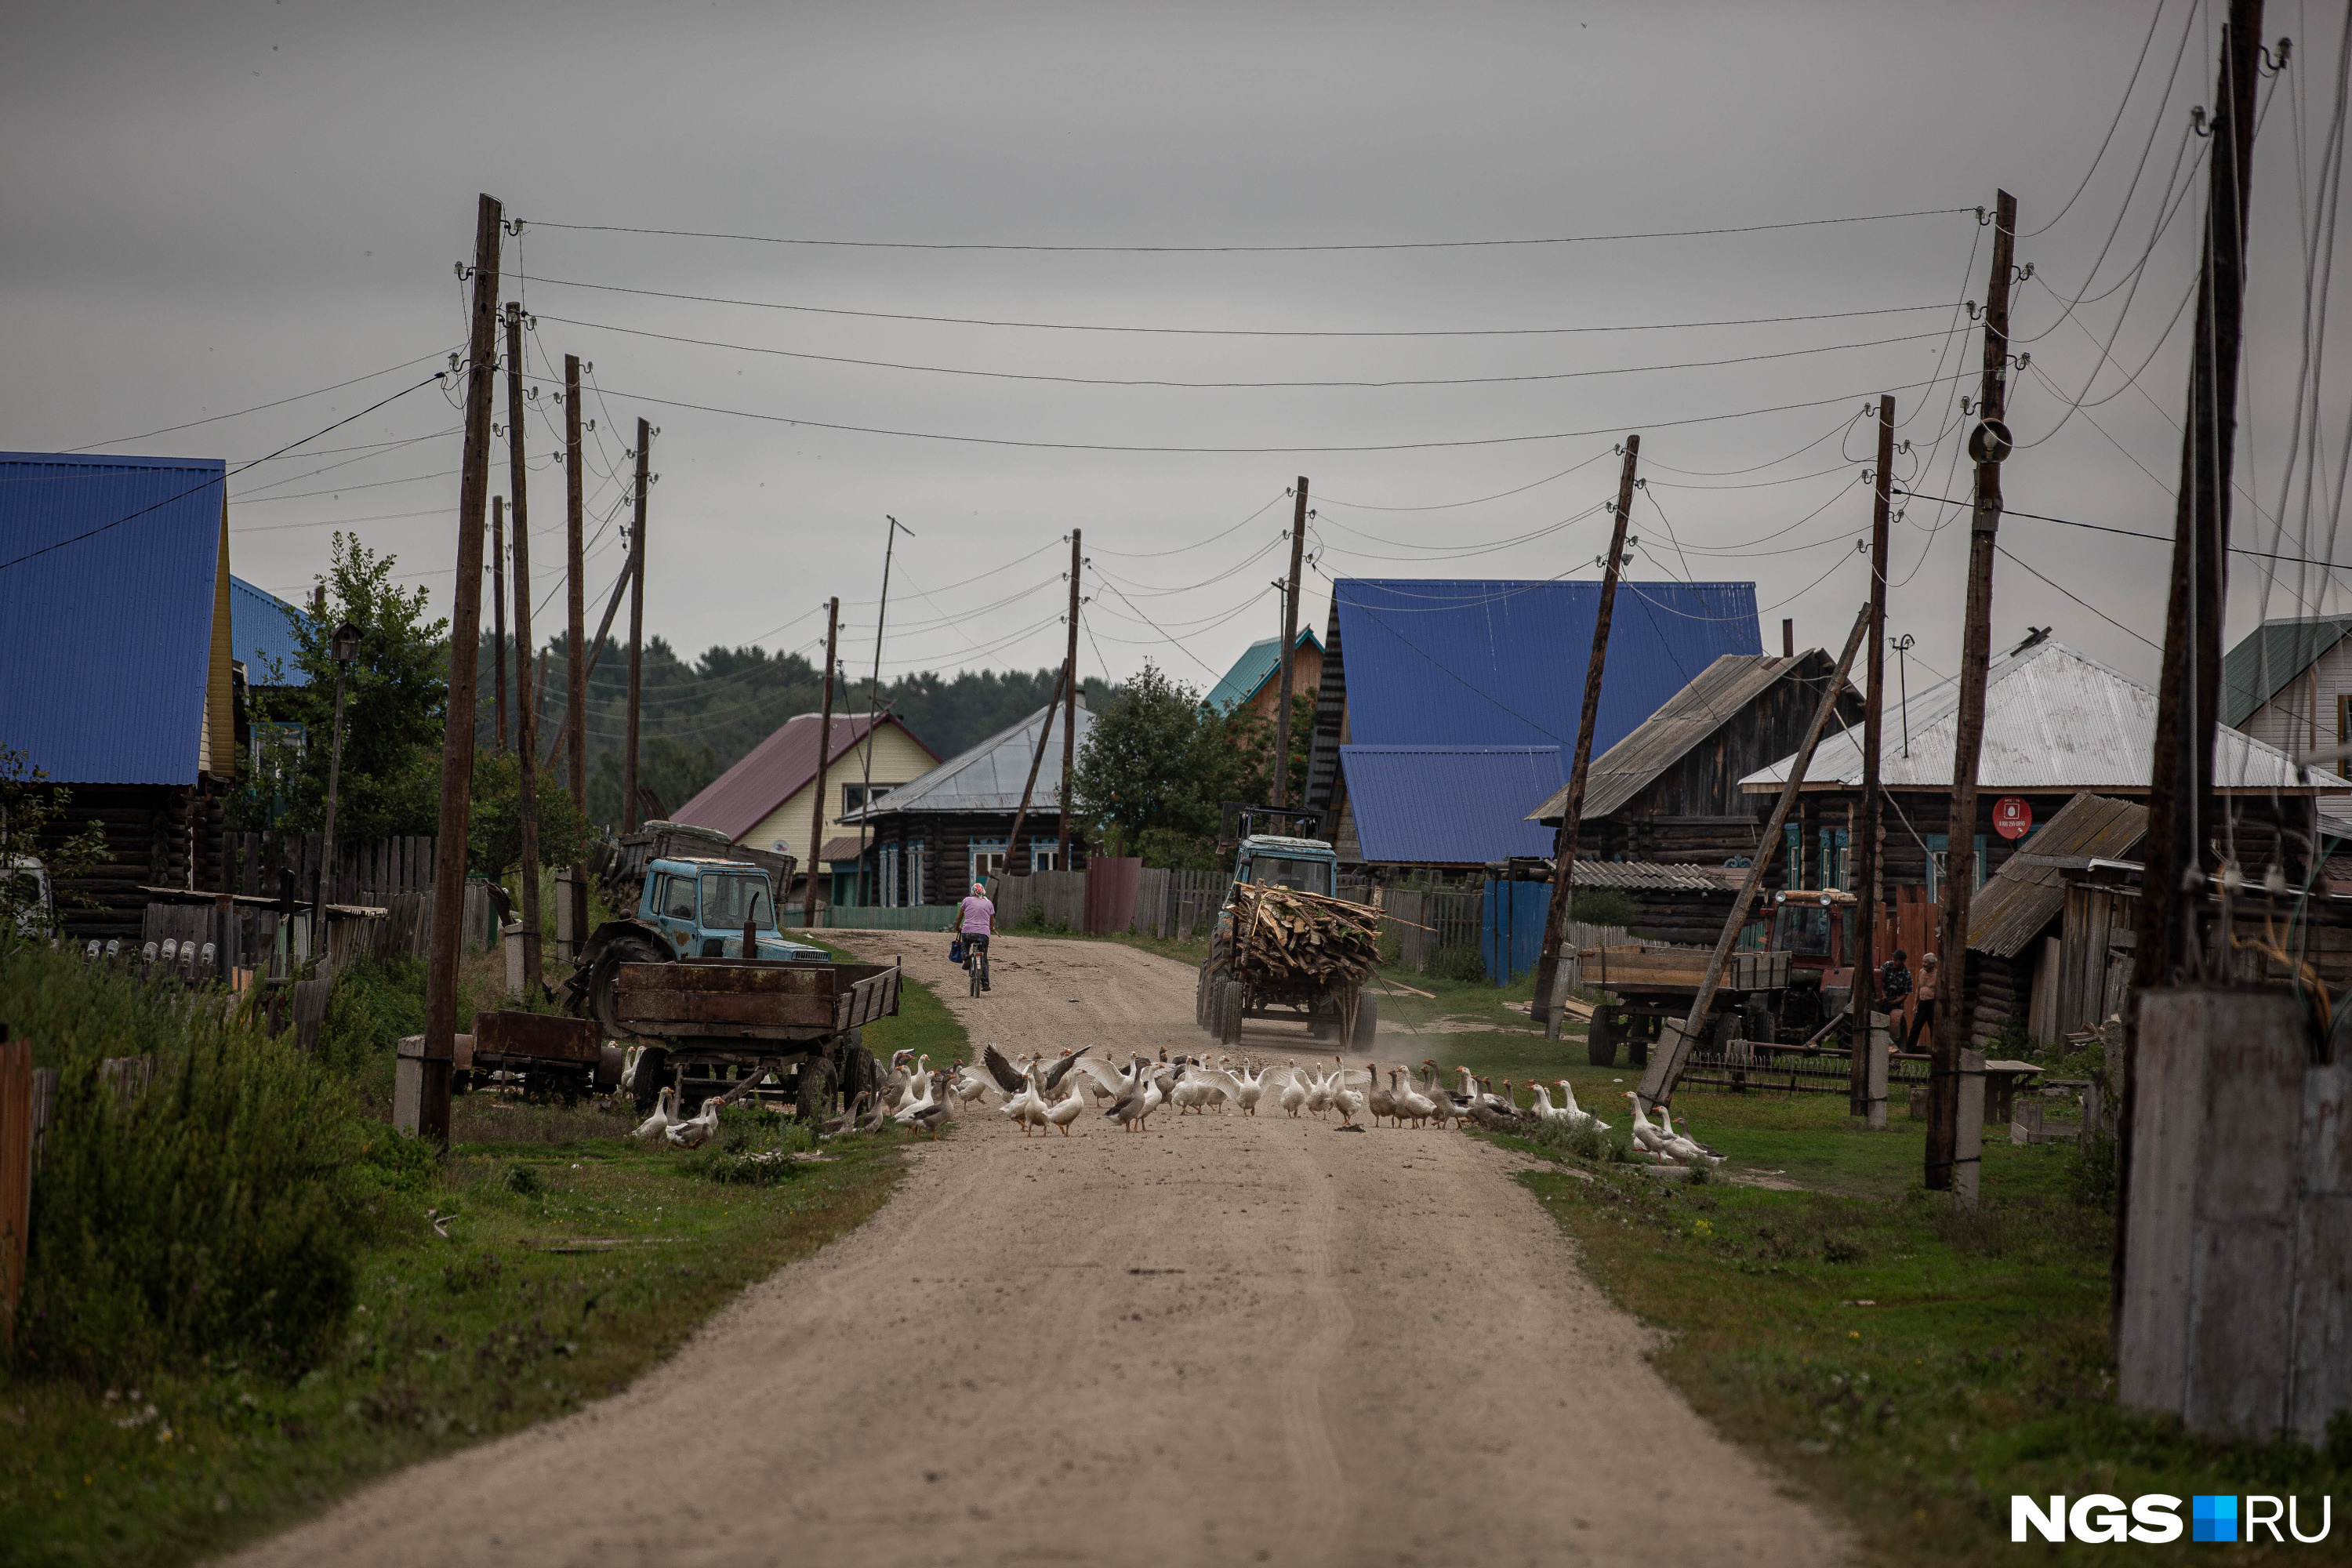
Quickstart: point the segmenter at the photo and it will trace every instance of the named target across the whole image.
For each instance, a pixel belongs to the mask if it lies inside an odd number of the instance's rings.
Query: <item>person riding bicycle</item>
[[[995,907],[986,894],[983,883],[976,881],[971,884],[970,893],[961,903],[959,914],[959,933],[966,951],[977,950],[981,988],[984,991],[990,988],[988,949],[995,921]]]

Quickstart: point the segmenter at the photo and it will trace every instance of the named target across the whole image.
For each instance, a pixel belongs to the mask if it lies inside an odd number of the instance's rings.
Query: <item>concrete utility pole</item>
[[[1064,684],[1065,722],[1063,739],[1063,765],[1060,796],[1057,869],[1073,869],[1073,837],[1072,826],[1075,755],[1075,716],[1077,696],[1076,657],[1081,601],[1080,579],[1083,564],[1081,531],[1074,529],[1071,538],[1070,587],[1067,617],[1066,678]]]
[[[1531,1005],[1531,1018],[1549,1023],[1561,950],[1572,900],[1574,865],[1598,710],[1613,616],[1613,603],[1625,551],[1626,533],[1638,463],[1639,436],[1633,433],[1623,443],[1623,462],[1609,552],[1606,559],[1561,824],[1556,834],[1552,885]]]
[[[1855,889],[1862,903],[1860,943],[1850,1002],[1853,1047],[1850,1063],[1850,1114],[1866,1117],[1870,1108],[1869,1052],[1877,1048],[1870,1028],[1876,982],[1876,934],[1883,913],[1881,882],[1881,764],[1886,574],[1889,545],[1895,403],[1893,395],[1881,395],[1873,508],[1872,569],[1864,726],[1864,766],[1860,820],[1854,833]]]
[[[580,395],[580,362],[576,355],[565,355],[567,520],[567,699],[563,728],[569,738],[569,785],[577,808],[584,815],[586,809],[584,716],[586,677],[584,571],[584,466]],[[586,867],[574,867],[575,878],[585,878]],[[584,925],[584,910],[579,912]]]
[[[636,431],[634,523],[630,542],[631,583],[630,633],[623,783],[622,831],[634,832],[639,825],[638,776],[642,683],[642,634],[651,426],[640,416]]]
[[[506,645],[507,615],[503,497],[492,497],[491,567],[493,584],[494,750],[501,755],[508,750],[509,730]]]
[[[1297,483],[1287,586],[1285,594],[1278,700],[1276,720],[1276,755],[1269,805],[1286,807],[1294,681],[1295,642],[1297,634],[1298,601],[1301,584],[1304,532],[1307,515],[1309,482],[1307,476],[1298,476]]]
[[[539,995],[542,983],[539,847],[536,789],[538,775],[537,717],[538,699],[532,678],[536,644],[531,626],[531,586],[528,558],[527,510],[526,415],[523,384],[522,326],[519,302],[508,301],[506,315],[509,463],[514,520],[512,544],[516,604],[519,788],[518,812],[520,841],[520,910],[524,984],[527,994]]]
[[[2000,191],[1993,216],[1994,243],[1985,312],[1979,422],[1968,441],[1976,467],[1966,618],[1959,673],[1953,788],[1947,826],[1947,863],[1940,890],[1940,973],[1932,1040],[1924,1183],[1930,1191],[1951,1188],[1957,1152],[1960,1054],[1969,1037],[1968,931],[1974,881],[1978,780],[1990,645],[1995,541],[2002,503],[2000,465],[2012,445],[2004,421],[2009,309],[2016,204],[2011,193]]]
[[[2117,1219],[2114,1246],[2114,1324],[2123,1322],[2124,1265],[2130,1235],[2139,1029],[2148,994],[2207,976],[2196,914],[2215,864],[2210,837],[2221,821],[2212,786],[2212,754],[2217,724],[2245,270],[2246,235],[2263,8],[2259,0],[2233,0],[2222,43],[2209,163],[2209,192],[2176,519],[2176,526],[2132,982],[2134,1004],[2126,1007],[2125,1079],[2117,1127]]]
[[[834,705],[834,668],[837,639],[839,599],[835,595],[828,600],[826,637],[811,840],[807,858],[807,879],[803,912],[803,927],[814,928],[816,922],[817,880],[823,863],[820,854],[824,842],[826,810],[827,770]]]
[[[463,928],[479,638],[479,599],[497,342],[501,203],[484,193],[478,199],[457,547],[450,627],[450,665],[433,888],[418,1136],[437,1145],[448,1142],[449,1094],[457,1017],[457,983]]]

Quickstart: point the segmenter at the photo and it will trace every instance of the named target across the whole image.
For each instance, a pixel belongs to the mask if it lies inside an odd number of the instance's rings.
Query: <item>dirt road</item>
[[[247,1554],[253,1563],[1365,1563],[1824,1564],[1842,1558],[1844,1538],[1700,1421],[1644,1362],[1645,1331],[1604,1302],[1500,1151],[1458,1133],[1390,1130],[1342,1135],[1324,1122],[1162,1113],[1139,1135],[1085,1116],[1076,1136],[1024,1139],[993,1112],[965,1116],[950,1140],[918,1150],[902,1190],[863,1230],[749,1290],[669,1363],[587,1412],[394,1477]],[[898,952],[966,1017],[974,1040],[1015,1048],[1195,1049],[1190,970],[1114,944],[1000,938],[998,988],[975,1004],[952,988],[940,937],[857,938],[866,952]],[[1262,1043],[1286,1056],[1299,1035],[1268,1029]]]

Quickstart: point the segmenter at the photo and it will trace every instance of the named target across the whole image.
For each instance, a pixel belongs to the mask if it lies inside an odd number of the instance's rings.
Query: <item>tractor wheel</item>
[[[611,942],[599,956],[590,982],[590,1000],[593,1016],[607,1038],[627,1039],[635,1037],[618,1021],[614,993],[618,967],[623,963],[664,962],[661,953],[646,942],[623,937]]]
[[[1241,1039],[1245,988],[1240,982],[1229,980],[1224,982],[1219,995],[1218,1023],[1217,1035],[1221,1043],[1229,1046],[1238,1045]]]
[[[649,1115],[655,1107],[667,1075],[667,1049],[658,1047],[647,1047],[641,1053],[637,1060],[632,1089],[635,1108],[640,1115]]]
[[[1359,991],[1354,1034],[1352,1043],[1355,1048],[1365,1051],[1372,1049],[1378,1021],[1378,999],[1376,994],[1367,988]]]
[[[1616,1064],[1619,1031],[1617,1016],[1606,1007],[1596,1008],[1590,1024],[1588,1037],[1588,1060],[1590,1065],[1600,1068],[1613,1068]]]
[[[824,1056],[812,1055],[802,1059],[797,1079],[796,1116],[802,1126],[812,1126],[831,1113],[833,1102],[833,1077],[830,1063]]]

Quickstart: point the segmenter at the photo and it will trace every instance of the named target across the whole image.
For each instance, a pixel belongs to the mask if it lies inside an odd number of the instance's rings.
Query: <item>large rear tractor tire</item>
[[[1218,994],[1217,1037],[1221,1043],[1227,1046],[1234,1046],[1240,1043],[1245,998],[1244,988],[1238,981],[1228,980],[1223,982]]]
[[[663,1087],[667,1087],[668,1051],[662,1047],[647,1047],[639,1054],[632,1084],[632,1092],[636,1110],[642,1116],[651,1114]]]
[[[625,1040],[635,1037],[618,1020],[614,991],[618,967],[625,963],[654,963],[665,962],[663,954],[649,943],[633,938],[619,938],[609,943],[598,956],[590,981],[589,998],[591,1012],[607,1038]]]

